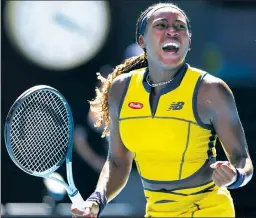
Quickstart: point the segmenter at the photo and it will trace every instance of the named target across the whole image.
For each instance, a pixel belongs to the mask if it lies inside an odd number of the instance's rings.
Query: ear
[[[189,49],[191,49],[191,37],[190,35],[189,42]]]
[[[141,34],[138,39],[138,42],[141,48],[144,49],[146,48],[145,40],[143,36]]]

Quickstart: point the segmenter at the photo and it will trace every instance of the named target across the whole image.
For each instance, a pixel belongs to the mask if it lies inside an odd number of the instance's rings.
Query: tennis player
[[[133,159],[135,160],[140,174],[147,202],[145,217],[235,217],[234,205],[229,190],[245,186],[251,179],[253,172],[252,162],[249,155],[245,135],[241,124],[232,92],[226,83],[204,71],[190,66],[185,62],[185,58],[191,46],[191,29],[190,22],[184,11],[172,3],[161,3],[151,6],[142,13],[138,20],[136,31],[136,40],[144,51],[142,55],[127,59],[125,63],[117,66],[104,83],[103,89],[97,91],[97,95],[90,105],[99,113],[98,126],[105,119],[105,129],[102,136],[109,135],[109,151],[107,160],[102,171],[95,192],[87,199],[83,212],[72,207],[73,216],[98,217],[108,202],[115,198],[125,185],[131,169]],[[219,137],[227,157],[227,161],[216,161],[216,154],[215,145],[217,137]]]

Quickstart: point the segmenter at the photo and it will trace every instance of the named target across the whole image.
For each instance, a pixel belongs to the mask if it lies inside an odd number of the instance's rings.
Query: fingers
[[[229,177],[222,169],[223,168],[218,167],[220,168],[215,169],[213,172],[213,176],[212,176],[214,181],[216,182],[216,185],[220,186],[224,186],[222,185],[229,183],[231,179]]]
[[[76,208],[75,208],[71,210],[72,216],[72,218],[81,217],[83,217],[83,211],[81,211]]]
[[[234,182],[236,178],[236,169],[227,161],[219,161],[209,166],[214,169],[213,173],[212,178],[216,185],[221,187],[222,186],[226,186]]]
[[[85,210],[83,211],[73,211],[72,209],[72,218],[82,218],[89,217],[94,218],[94,217],[96,218],[97,217],[97,213],[93,213],[91,208],[85,208]]]
[[[229,165],[231,164],[227,161],[218,161],[210,165],[211,168],[215,169],[221,166],[222,165]]]
[[[99,211],[99,207],[97,203],[91,202],[85,202],[85,207],[82,211],[77,209],[78,208],[75,208],[71,209],[72,215],[73,218],[84,217],[82,218],[86,217],[97,218]]]
[[[222,186],[221,183],[221,179],[214,170],[212,177],[212,179],[217,186],[221,187]]]
[[[91,209],[91,213],[95,215],[97,218],[97,216],[99,212],[99,206],[97,205],[93,205]]]
[[[94,211],[93,208],[86,208],[83,214],[83,217],[95,217],[96,218],[98,213],[95,213],[95,209]]]

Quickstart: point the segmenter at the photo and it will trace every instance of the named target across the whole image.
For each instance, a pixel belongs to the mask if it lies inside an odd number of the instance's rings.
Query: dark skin
[[[176,9],[168,7],[164,7],[156,11],[149,17],[147,25],[145,35],[139,37],[139,43],[141,47],[147,51],[150,79],[153,83],[157,83],[170,80],[173,77],[184,62],[186,55],[189,50],[191,42],[191,34],[187,27],[186,18],[181,12]],[[174,53],[170,52],[165,52],[162,48],[163,44],[168,43],[176,43],[180,45],[178,51]],[[161,86],[155,90],[158,91],[164,87]]]
[[[119,131],[119,121],[118,116],[119,104],[121,100],[122,95],[122,91],[124,91],[126,82],[128,75],[124,74],[115,79],[112,84],[110,89],[108,98],[110,118],[111,119],[110,123],[109,150],[107,160],[101,172],[97,186],[96,190],[106,194],[109,203],[122,189],[125,185],[128,179],[131,170],[133,159],[133,154],[126,148],[122,142]],[[99,211],[99,207],[96,203],[86,202],[86,207],[84,211],[80,211],[76,208],[72,208],[72,214],[81,217],[96,217]]]
[[[215,169],[213,173],[213,181],[219,186],[226,186],[234,182],[236,176],[236,172],[235,168],[241,168],[246,175],[246,179],[242,185],[247,184],[251,179],[253,172],[253,166],[249,154],[244,131],[238,113],[234,97],[231,90],[225,82],[208,74],[205,78],[199,89],[198,98],[198,105],[197,105],[200,118],[204,123],[213,125],[216,132],[223,145],[223,148],[229,161],[227,162],[217,162],[211,167]]]
[[[240,168],[246,174],[246,178],[242,186],[248,183],[252,177],[253,167],[248,151],[247,143],[243,129],[237,110],[233,95],[230,89],[225,82],[211,75],[207,75],[201,83],[198,94],[197,106],[200,119],[205,123],[213,126],[219,138],[223,144],[223,148],[229,161],[221,161],[217,162],[212,165],[213,171],[212,178],[216,185],[220,186],[226,186],[234,182],[237,176],[235,168]],[[174,76],[183,63],[191,42],[190,35],[185,21],[186,19],[182,13],[175,9],[166,9],[164,8],[159,10],[150,17],[147,27],[146,33],[139,40],[142,48],[146,48],[149,54],[148,59],[149,65],[150,79],[155,83],[168,80]],[[108,99],[110,114],[110,131],[109,154],[100,176],[96,190],[106,194],[109,203],[120,191],[126,183],[131,169],[133,159],[133,155],[124,145],[121,139],[119,131],[119,121],[118,112],[122,94],[125,88],[126,81],[129,77],[128,73],[117,77],[113,82],[111,86]],[[179,52],[173,55],[163,53],[160,47],[164,40],[173,39],[174,36],[181,44]],[[96,217],[98,212],[98,206],[96,203],[86,202],[86,209],[82,212],[76,212],[85,217]],[[170,28],[154,29],[154,25],[159,17],[164,18],[168,21],[162,21]],[[185,29],[176,29],[171,27],[177,25],[177,21],[185,25]],[[165,86],[161,86],[160,88],[153,90],[153,94],[149,100],[152,101],[155,94]],[[155,56],[155,60],[151,59]]]

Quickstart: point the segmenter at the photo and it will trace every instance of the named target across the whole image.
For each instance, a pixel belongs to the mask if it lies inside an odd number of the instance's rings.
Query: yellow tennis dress
[[[124,144],[134,155],[134,159],[143,184],[144,191],[147,201],[145,217],[235,217],[233,201],[228,190],[225,188],[216,187],[211,178],[212,171],[209,165],[215,161],[216,156],[215,145],[217,136],[211,125],[207,125],[201,122],[196,109],[198,88],[206,72],[191,67],[185,63],[172,82],[167,85],[155,99],[151,108],[149,100],[151,87],[147,83],[145,79],[148,73],[147,68],[143,68],[130,72],[131,75],[127,83],[120,106],[119,117],[119,121],[121,138]]]

